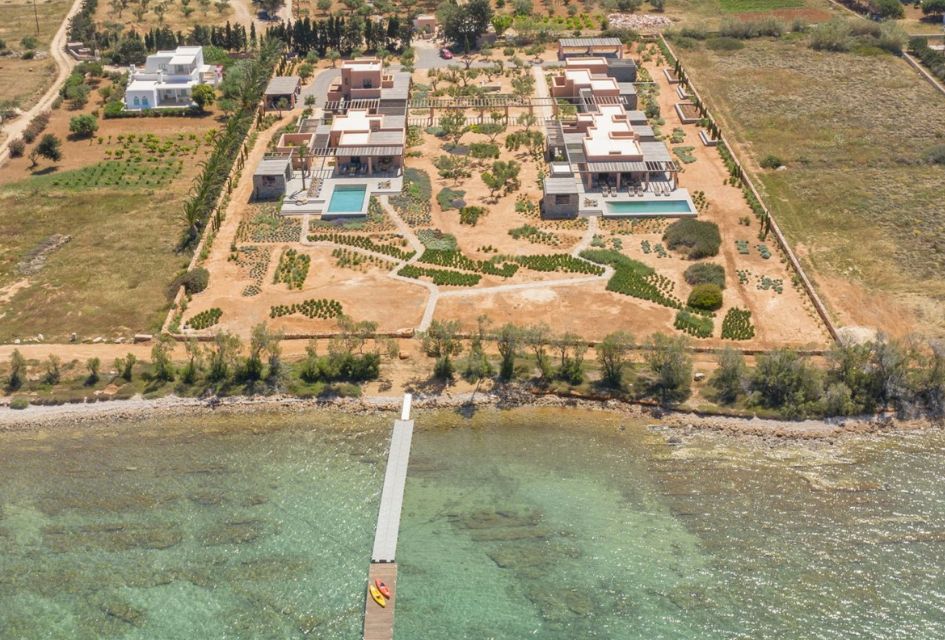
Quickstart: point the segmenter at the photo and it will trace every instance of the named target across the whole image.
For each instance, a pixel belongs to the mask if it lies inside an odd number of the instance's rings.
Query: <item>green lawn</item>
[[[943,213],[945,166],[923,162],[930,146],[945,143],[945,100],[901,60],[887,54],[821,53],[807,48],[805,35],[790,38],[749,40],[741,51],[722,53],[701,48],[679,51],[691,77],[724,121],[722,126],[758,160],[771,153],[786,163],[786,170],[759,172],[760,182],[780,224],[808,263],[818,272],[856,280],[867,286],[885,290],[924,308],[939,310],[926,320],[940,328],[945,325],[941,311],[945,297],[945,217]]]
[[[186,187],[179,179],[176,188],[153,191],[105,190],[49,191],[49,178],[29,180],[0,189],[0,237],[4,238],[0,251],[0,290],[27,281],[2,307],[0,314],[0,342],[43,334],[47,341],[67,339],[73,331],[81,338],[107,337],[159,329],[169,304],[167,293],[169,283],[190,258],[174,251],[182,229],[181,206]],[[44,264],[32,275],[23,274],[23,264],[54,234],[69,235],[72,240],[47,254]]]

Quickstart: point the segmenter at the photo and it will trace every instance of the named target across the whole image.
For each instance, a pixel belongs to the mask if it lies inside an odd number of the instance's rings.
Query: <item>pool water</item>
[[[634,214],[638,215],[671,213],[691,215],[694,211],[688,201],[684,200],[654,200],[650,201],[626,201],[607,203],[608,213],[612,215]]]
[[[363,207],[366,191],[366,185],[342,185],[335,187],[329,203],[327,213],[346,213],[361,212]]]

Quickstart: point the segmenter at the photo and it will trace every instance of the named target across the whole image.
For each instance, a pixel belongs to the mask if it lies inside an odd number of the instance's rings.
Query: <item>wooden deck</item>
[[[397,563],[371,563],[369,573],[368,582],[365,586],[365,612],[363,622],[363,640],[393,640],[394,613],[398,594],[396,589]],[[375,578],[379,578],[389,586],[393,597],[387,601],[387,607],[381,607],[374,601],[368,591],[368,585],[374,583]]]

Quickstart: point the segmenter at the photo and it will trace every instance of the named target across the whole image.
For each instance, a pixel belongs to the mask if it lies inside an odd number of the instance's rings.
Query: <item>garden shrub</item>
[[[682,309],[677,312],[674,323],[675,328],[697,338],[707,338],[711,337],[714,329],[714,325],[712,319],[691,312],[685,309]]]
[[[760,167],[767,169],[776,169],[784,165],[782,161],[778,156],[769,154],[764,157],[760,162]]]
[[[451,234],[444,233],[437,229],[423,229],[417,232],[417,236],[425,248],[429,249],[449,251],[457,248],[456,238]]]
[[[302,289],[303,284],[308,272],[311,260],[309,254],[301,254],[294,249],[290,248],[286,248],[281,255],[274,277],[274,284],[285,283],[289,289]]]
[[[755,330],[750,320],[751,314],[750,310],[742,310],[733,306],[726,314],[723,320],[721,334],[722,339],[741,340],[747,340],[753,338],[755,334]]]
[[[485,208],[477,206],[465,206],[460,209],[460,223],[466,225],[475,226],[479,218],[487,212]]]
[[[684,273],[685,282],[693,286],[704,284],[714,284],[721,289],[725,289],[725,270],[723,266],[718,264],[705,262],[701,262],[692,265],[687,268]]]
[[[481,276],[475,273],[465,273],[443,269],[426,268],[408,264],[401,268],[398,272],[400,276],[414,279],[418,279],[422,276],[430,277],[436,285],[466,286],[474,286],[479,283]]]
[[[9,405],[10,409],[17,410],[23,410],[29,407],[30,402],[28,398],[22,397],[16,397],[11,400]]]
[[[785,33],[786,27],[784,23],[772,17],[767,17],[756,20],[749,20],[727,19],[722,22],[719,29],[719,35],[723,37],[741,39],[748,39],[762,37],[779,37]]]
[[[663,240],[670,249],[682,250],[689,259],[693,260],[717,255],[721,242],[718,226],[714,223],[693,219],[681,219],[671,224],[666,230],[663,236]]]
[[[461,206],[455,206],[454,201],[462,201],[466,191],[460,190],[455,190],[445,186],[437,195],[437,201],[441,208],[441,209],[445,211],[453,209],[461,208]]]
[[[631,259],[616,251],[604,249],[589,249],[581,252],[580,257],[602,265],[611,265],[614,269],[614,274],[607,283],[607,290],[653,302],[668,307],[678,309],[682,307],[681,303],[672,293],[672,282],[667,278],[656,273],[652,268],[641,262]]]
[[[43,112],[34,116],[34,117],[23,132],[23,140],[27,143],[32,143],[46,127],[48,125],[50,118],[49,112]]]
[[[270,312],[270,317],[275,318],[298,313],[312,319],[316,318],[327,319],[340,317],[343,313],[343,309],[341,303],[333,299],[319,298],[321,299],[307,299],[300,303],[295,303],[291,305],[276,305],[271,307]]]
[[[184,286],[185,290],[188,295],[192,295],[204,291],[208,285],[210,275],[208,270],[202,267],[198,267],[183,274],[179,277],[174,287],[175,293],[179,286]]]
[[[706,40],[706,47],[711,50],[718,51],[734,51],[743,49],[745,45],[740,40],[729,37],[716,37]]]
[[[714,311],[718,309],[722,306],[722,290],[717,284],[710,283],[696,285],[692,290],[687,301],[688,306],[698,309],[710,311]]]
[[[18,138],[10,142],[9,147],[9,152],[11,157],[22,157],[25,152],[25,144],[23,140]]]
[[[945,165],[945,145],[939,145],[929,150],[926,154],[926,158],[929,163]]]
[[[188,321],[185,326],[192,329],[199,330],[206,329],[217,324],[222,314],[222,310],[218,308],[211,308],[197,314]]]
[[[339,233],[325,233],[321,234],[312,234],[307,237],[310,242],[320,242],[324,241],[356,247],[370,251],[387,255],[399,260],[408,260],[414,255],[414,251],[406,250],[392,244],[385,244],[377,243],[367,236],[351,235]]]
[[[472,143],[469,147],[469,153],[471,157],[478,159],[498,159],[500,154],[498,146],[492,143]]]
[[[599,275],[604,274],[604,269],[596,264],[591,264],[587,261],[576,258],[568,254],[551,254],[549,255],[526,255],[513,257],[516,263],[530,270],[545,272],[560,272]]]

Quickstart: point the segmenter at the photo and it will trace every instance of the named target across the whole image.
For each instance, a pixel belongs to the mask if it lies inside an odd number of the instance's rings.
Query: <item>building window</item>
[[[134,97],[134,106],[140,106],[140,100],[138,96]]]
[[[555,199],[555,205],[567,205],[571,203],[571,194],[556,194]]]

